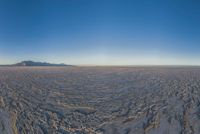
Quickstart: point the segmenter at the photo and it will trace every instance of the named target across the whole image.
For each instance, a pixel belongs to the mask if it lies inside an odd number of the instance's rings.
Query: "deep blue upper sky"
[[[0,64],[4,64],[16,62],[22,60],[32,60],[54,62],[60,62],[72,64],[101,64],[128,65],[143,64],[147,65],[152,64],[187,64],[200,65],[200,0],[0,0]]]

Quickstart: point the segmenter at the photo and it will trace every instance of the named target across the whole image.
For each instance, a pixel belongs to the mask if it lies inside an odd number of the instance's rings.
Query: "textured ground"
[[[200,134],[200,68],[194,67],[30,67],[0,67],[0,134],[67,134],[71,133],[84,134],[91,134],[95,133],[104,134]]]

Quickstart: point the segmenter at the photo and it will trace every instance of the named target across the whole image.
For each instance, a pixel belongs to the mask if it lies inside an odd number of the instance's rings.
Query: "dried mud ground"
[[[200,68],[196,67],[0,67],[0,134],[200,134]]]

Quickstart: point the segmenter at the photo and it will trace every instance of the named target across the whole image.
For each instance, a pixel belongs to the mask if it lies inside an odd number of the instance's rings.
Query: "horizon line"
[[[174,63],[170,64],[72,64],[63,62],[59,63],[49,62],[45,61],[41,61],[27,60],[23,60],[18,62],[6,64],[0,64],[0,66],[7,66],[16,65],[14,64],[20,63],[26,61],[39,62],[43,63],[58,64],[72,65],[75,66],[84,66],[82,67],[87,66],[109,66],[107,67],[112,66],[110,67],[115,66],[123,66],[121,67],[125,66],[128,67],[132,67],[145,66],[143,67],[150,66],[193,66],[197,67],[195,66],[200,66],[200,64],[172,64]]]
[[[173,64],[152,64],[154,65],[141,64],[125,65],[118,65],[112,64],[114,65],[110,64],[109,65],[107,64],[103,65],[97,64],[66,64],[69,65],[79,67],[200,67],[200,65],[196,64],[198,65],[183,64],[175,64],[177,65]],[[2,66],[7,67],[5,66],[10,67],[14,66],[12,67],[18,67],[13,64],[0,64],[1,68]],[[23,66],[26,67],[37,67],[35,66]],[[62,67],[66,67],[64,66],[59,66]],[[37,66],[40,67],[42,66]],[[48,67],[47,65],[46,67]]]

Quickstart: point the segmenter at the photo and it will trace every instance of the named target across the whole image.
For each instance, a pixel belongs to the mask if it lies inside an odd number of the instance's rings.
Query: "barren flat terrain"
[[[200,134],[200,68],[196,67],[0,67],[0,134]]]

